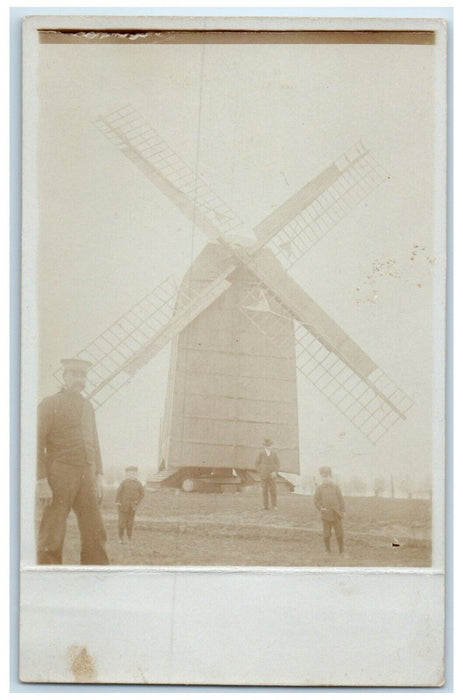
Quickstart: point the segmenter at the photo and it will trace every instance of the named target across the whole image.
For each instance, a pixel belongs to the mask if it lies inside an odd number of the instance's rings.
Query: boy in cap
[[[124,534],[126,531],[129,545],[131,541],[136,509],[144,496],[144,489],[141,483],[138,479],[138,468],[134,466],[128,466],[125,471],[126,476],[119,486],[116,496],[116,504],[118,507],[118,523],[119,543],[124,545]]]
[[[276,500],[276,481],[277,473],[280,467],[279,457],[276,452],[272,447],[272,440],[266,437],[263,441],[263,449],[259,452],[255,462],[256,469],[260,475],[263,499],[263,510],[269,510],[269,492],[272,509],[277,511]]]
[[[74,358],[62,360],[64,386],[59,392],[44,399],[38,407],[38,444],[36,498],[42,513],[39,527],[37,560],[39,564],[61,564],[68,515],[72,508],[76,514],[81,537],[81,565],[105,565],[109,563],[105,549],[106,535],[99,507],[103,494],[102,464],[94,411],[90,401],[82,397],[81,392],[85,387],[90,362]]]
[[[334,527],[334,530],[340,555],[343,553],[344,545],[344,537],[342,521],[345,510],[344,500],[340,488],[333,481],[331,467],[321,467],[319,470],[322,480],[322,484],[317,487],[314,496],[314,503],[316,507],[320,512],[323,526],[323,532],[325,548],[327,552],[331,552],[331,532]]]

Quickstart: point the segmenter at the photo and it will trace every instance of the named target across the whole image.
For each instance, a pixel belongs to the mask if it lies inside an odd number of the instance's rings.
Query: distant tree
[[[383,477],[376,477],[374,481],[374,493],[375,497],[379,497],[380,496],[384,493],[385,487],[385,481]]]
[[[430,475],[426,475],[421,478],[418,484],[417,489],[421,497],[429,498],[430,499],[432,495],[432,480]]]
[[[413,493],[413,491],[409,477],[408,476],[403,478],[402,478],[399,483],[399,488],[402,493],[407,494],[408,499],[412,499]]]
[[[353,476],[348,483],[348,489],[350,493],[355,494],[361,495],[365,493],[367,489],[365,481],[361,478],[357,476]]]

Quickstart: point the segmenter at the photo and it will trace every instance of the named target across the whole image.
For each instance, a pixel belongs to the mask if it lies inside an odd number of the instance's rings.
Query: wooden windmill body
[[[277,444],[283,471],[299,474],[299,445],[294,324],[291,318],[283,320],[287,342],[280,346],[274,346],[241,310],[256,286],[256,277],[243,265],[236,268],[229,277],[230,287],[179,334],[173,344],[162,441],[161,455],[167,468],[193,467],[208,470],[227,469],[239,472],[253,469],[255,457],[264,437],[270,437]],[[209,243],[197,259],[182,284],[199,288],[217,275],[217,256],[224,252],[221,246]],[[253,306],[262,313],[273,313],[266,307],[265,297],[260,297]]]
[[[113,323],[77,355],[93,362],[88,376],[90,397],[98,409],[167,344],[172,342],[171,361],[160,447],[160,480],[192,490],[201,479],[217,478],[223,485],[247,483],[252,473],[256,452],[264,437],[271,437],[280,454],[283,472],[299,474],[299,453],[296,368],[374,445],[411,407],[412,401],[290,275],[287,271],[381,182],[386,176],[363,144],[356,144],[254,228],[252,243],[237,242],[236,233],[243,229],[239,217],[168,147],[155,130],[130,105],[97,120],[98,129],[211,240],[193,263],[178,288],[169,277]]]

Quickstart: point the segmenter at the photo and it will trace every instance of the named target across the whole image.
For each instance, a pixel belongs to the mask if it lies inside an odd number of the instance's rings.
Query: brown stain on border
[[[88,652],[86,646],[71,645],[68,649],[68,653],[71,663],[70,667],[76,683],[93,683],[97,681],[96,667],[92,657]]]
[[[49,44],[139,44],[144,43],[216,44],[383,44],[435,45],[435,31],[387,30],[294,30],[288,29],[275,31],[263,30],[164,30],[111,29],[107,30],[97,29],[44,29],[39,29],[40,43]]]

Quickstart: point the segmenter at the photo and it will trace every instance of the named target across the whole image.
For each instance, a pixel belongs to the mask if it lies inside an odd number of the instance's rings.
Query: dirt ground
[[[366,566],[419,567],[431,565],[431,505],[429,501],[373,498],[346,498],[345,535],[345,555],[339,556],[333,535],[332,554],[325,553],[320,519],[310,496],[285,493],[278,496],[278,511],[261,511],[260,492],[231,494],[185,493],[164,488],[158,491],[148,491],[137,512],[132,544],[119,545],[117,533],[117,511],[112,490],[106,493],[102,509],[108,537],[107,548],[110,563],[114,565],[151,565],[308,566]],[[79,535],[74,515],[69,518],[63,564],[79,564]],[[394,538],[401,546],[391,546]]]

